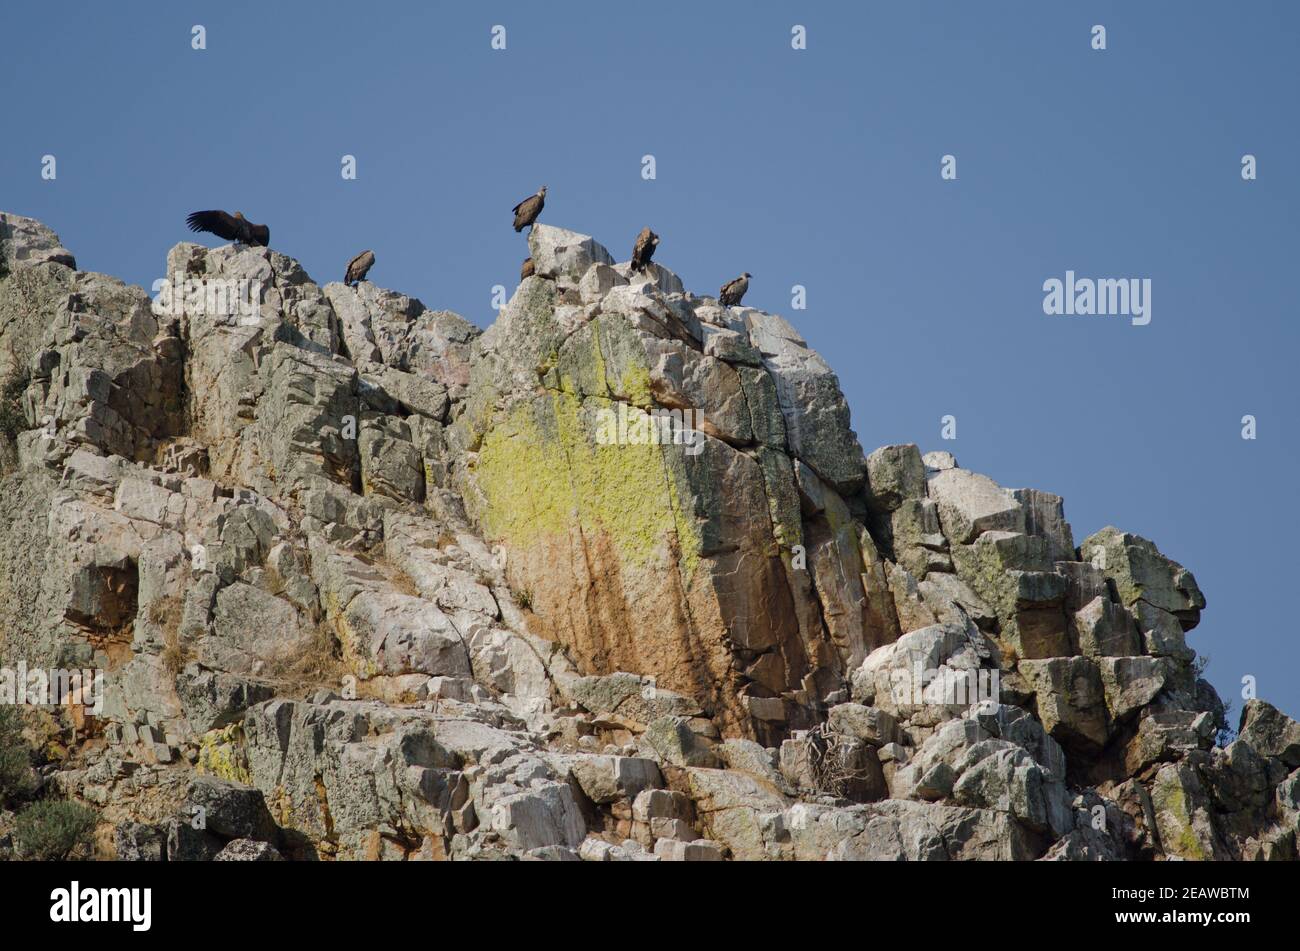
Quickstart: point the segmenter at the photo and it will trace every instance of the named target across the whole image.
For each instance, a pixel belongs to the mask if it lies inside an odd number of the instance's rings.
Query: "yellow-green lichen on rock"
[[[1215,842],[1215,833],[1202,787],[1192,767],[1184,762],[1164,766],[1157,775],[1151,789],[1151,799],[1162,846],[1165,852],[1185,860],[1206,861],[1221,858]]]
[[[252,779],[248,765],[242,725],[236,723],[220,729],[210,731],[201,737],[199,743],[199,757],[195,768],[198,773],[212,775],[235,782],[251,785]]]
[[[581,399],[569,392],[549,392],[517,405],[484,437],[474,470],[483,509],[475,513],[490,538],[524,549],[549,536],[563,536],[576,527],[586,536],[603,535],[611,541],[625,566],[642,566],[657,563],[667,546],[673,544],[688,579],[700,558],[700,539],[691,516],[683,510],[684,480],[667,457],[683,448],[623,443],[600,444],[596,436],[603,412],[616,420],[620,406],[611,400]],[[625,408],[630,421],[645,414],[633,407]]]

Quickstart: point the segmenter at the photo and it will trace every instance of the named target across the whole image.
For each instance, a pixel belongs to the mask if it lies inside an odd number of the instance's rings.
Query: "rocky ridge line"
[[[1144,539],[1107,527],[1076,546],[1059,497],[1032,489],[1007,490],[942,454],[893,445],[863,456],[834,373],[782,317],[690,295],[665,267],[634,275],[590,237],[538,224],[529,238],[535,267],[488,331],[373,284],[317,286],[295,261],[268,248],[176,246],[165,272],[208,281],[259,281],[266,292],[255,322],[190,309],[160,317],[142,289],[76,269],[71,253],[38,221],[0,215],[0,370],[20,421],[0,437],[0,661],[108,670],[103,714],[46,717],[45,784],[101,809],[104,853],[137,858],[554,858],[614,859],[1295,858],[1300,805],[1300,726],[1262,701],[1249,701],[1229,743],[1223,709],[1185,640],[1206,603],[1192,575]],[[665,408],[703,412],[701,445],[608,445],[597,435],[608,410],[635,419]],[[943,679],[997,675],[1000,701],[976,707],[898,691],[917,666]],[[181,817],[200,803],[212,820],[200,833]]]

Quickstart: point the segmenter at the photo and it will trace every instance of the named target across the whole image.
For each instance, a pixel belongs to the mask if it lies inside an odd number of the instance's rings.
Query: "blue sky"
[[[1210,603],[1189,643],[1211,658],[1209,678],[1239,712],[1242,676],[1257,677],[1259,695],[1300,716],[1300,635],[1292,618],[1300,497],[1296,492],[1296,265],[1300,4],[1278,2],[700,3],[556,3],[67,3],[54,15],[36,3],[5,10],[0,209],[40,218],[60,233],[82,266],[150,286],[193,209],[225,207],[271,225],[274,248],[300,259],[319,283],[340,279],[347,258],[367,246],[378,254],[371,279],[488,325],[492,285],[513,286],[527,244],[509,228],[511,206],[547,183],[546,222],[593,234],[622,259],[646,223],[663,237],[657,257],[702,294],[746,269],[754,274],[747,303],[787,315],[840,374],[864,448],[902,441],[954,452],[961,464],[1010,485],[1060,492],[1078,541],[1108,523],[1148,537],[1194,572]],[[1121,318],[1045,316],[1042,283],[1069,270],[1086,277],[1152,279],[1152,323],[1140,328]],[[1241,180],[1244,153],[1258,156],[1258,181]],[[793,284],[807,287],[807,311],[790,311]],[[42,155],[58,158],[57,181],[40,179]],[[939,177],[942,155],[957,156],[957,181]],[[191,25],[207,27],[207,50],[191,50]],[[790,49],[793,24],[807,26],[807,50]],[[1107,50],[1090,48],[1092,25],[1107,26]],[[342,155],[357,156],[357,180],[340,178]],[[941,417],[957,417],[957,439],[940,439]],[[1258,418],[1258,439],[1241,439],[1243,415]],[[494,24],[507,27],[505,51],[489,48]],[[657,179],[641,179],[644,154],[656,156]]]

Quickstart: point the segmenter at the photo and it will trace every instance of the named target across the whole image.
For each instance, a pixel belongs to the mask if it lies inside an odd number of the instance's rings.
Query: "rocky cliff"
[[[863,455],[835,374],[783,317],[691,295],[665,267],[634,274],[588,236],[538,224],[529,239],[535,267],[488,330],[373,284],[318,286],[296,261],[270,249],[179,244],[168,256],[160,295],[81,270],[56,236],[35,220],[0,215],[0,273],[0,664],[103,672],[102,704],[44,709],[34,727],[45,790],[93,805],[100,815],[99,855],[144,858],[952,859],[1295,858],[1300,808],[1300,726],[1260,700],[1245,704],[1235,736],[1186,639],[1206,602],[1191,574],[1144,539],[1110,527],[1076,544],[1057,495],[1003,487],[943,454],[894,445]]]

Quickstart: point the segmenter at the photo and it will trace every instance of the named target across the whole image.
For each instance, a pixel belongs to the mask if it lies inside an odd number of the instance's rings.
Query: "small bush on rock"
[[[11,706],[0,706],[0,804],[9,803],[30,797],[37,788],[36,776],[31,763],[31,750],[23,734],[23,721],[19,710]]]
[[[30,805],[20,812],[16,821],[14,835],[19,854],[26,859],[41,861],[61,861],[76,858],[89,857],[93,833],[96,825],[96,815],[92,810],[68,800],[44,799]]]

